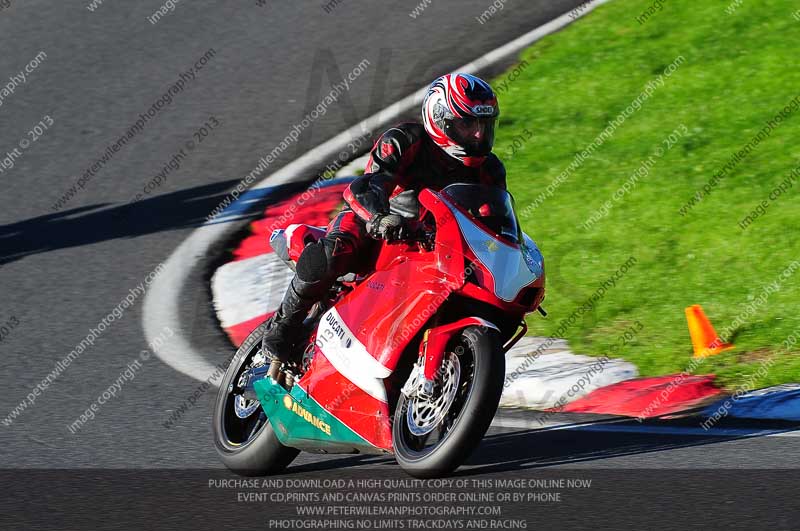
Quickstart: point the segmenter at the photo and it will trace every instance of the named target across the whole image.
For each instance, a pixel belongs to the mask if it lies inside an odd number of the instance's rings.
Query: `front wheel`
[[[450,342],[439,372],[436,377],[434,391],[431,396],[423,396],[417,391],[408,396],[401,393],[395,413],[392,430],[395,455],[400,466],[410,475],[421,478],[437,477],[452,472],[468,458],[485,434],[496,412],[502,391],[505,369],[505,361],[497,331],[486,327],[471,326],[466,328]],[[419,389],[413,380],[419,377],[419,371],[415,368],[405,389]]]
[[[221,383],[214,410],[213,421],[213,431],[216,448],[224,464],[231,470],[241,475],[252,476],[275,473],[285,469],[298,454],[299,450],[282,445],[275,434],[257,398],[245,395],[242,375],[250,369],[262,366],[269,362],[261,350],[261,339],[267,323],[263,323],[252,332],[242,344],[233,358]]]

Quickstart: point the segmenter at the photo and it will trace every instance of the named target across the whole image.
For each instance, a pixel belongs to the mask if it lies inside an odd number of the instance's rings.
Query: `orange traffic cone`
[[[693,305],[685,309],[689,330],[693,346],[695,358],[711,356],[734,348],[733,344],[724,343],[718,335],[700,305]]]

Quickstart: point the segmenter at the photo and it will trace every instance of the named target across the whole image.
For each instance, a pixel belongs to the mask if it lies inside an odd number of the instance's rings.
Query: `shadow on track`
[[[783,423],[778,426],[765,427],[764,423],[740,421],[735,425],[736,434],[681,433],[698,427],[696,421],[678,420],[674,421],[655,421],[641,425],[636,422],[612,422],[611,427],[621,429],[605,431],[605,423],[593,424],[578,424],[551,429],[534,429],[487,435],[463,468],[455,472],[452,476],[467,476],[516,471],[640,454],[659,452],[672,449],[715,444],[740,439],[764,436],[769,434],[800,429],[800,424]],[[371,465],[396,465],[392,457],[357,455],[338,458],[296,466],[291,466],[286,470],[287,474],[319,473],[335,470],[345,471],[356,469],[368,470]],[[623,428],[643,428],[642,431],[630,431]],[[649,426],[653,431],[644,431]]]
[[[34,254],[121,238],[130,238],[157,232],[200,226],[206,221],[206,217],[224,201],[231,190],[239,181],[230,180],[156,196],[138,201],[119,205],[99,204],[53,213],[6,225],[0,226],[0,265]],[[223,216],[219,222],[226,222],[254,217],[278,196],[300,189],[305,185],[300,183],[247,193],[249,201],[237,203],[238,210],[235,217]]]
[[[642,424],[632,421],[569,426],[557,429],[527,430],[488,436],[467,463],[470,469],[457,471],[455,475],[485,474],[545,467],[624,456],[657,452],[679,448],[707,445],[795,430],[800,428],[798,424],[781,423],[777,426],[767,426],[761,422],[740,421],[728,425],[735,433],[723,430],[716,433],[712,430],[706,433],[698,427],[697,420],[683,419],[670,421],[653,421]]]

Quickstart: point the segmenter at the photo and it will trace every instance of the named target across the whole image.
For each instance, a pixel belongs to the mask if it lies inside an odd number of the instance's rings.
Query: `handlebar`
[[[431,227],[423,223],[416,221],[410,221],[402,227],[395,241],[427,243],[433,241],[435,234],[435,230]]]

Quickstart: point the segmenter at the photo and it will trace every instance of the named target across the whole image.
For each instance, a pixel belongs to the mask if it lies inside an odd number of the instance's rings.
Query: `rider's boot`
[[[308,287],[295,275],[286,292],[279,308],[268,322],[263,338],[262,344],[268,356],[277,361],[286,362],[297,334],[301,330],[301,326],[309,311],[316,301],[317,297],[311,298],[305,297],[300,294],[308,291]]]

